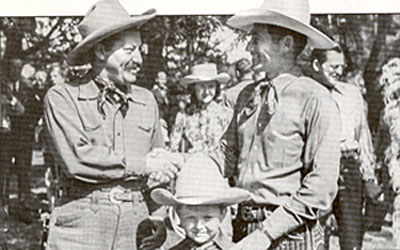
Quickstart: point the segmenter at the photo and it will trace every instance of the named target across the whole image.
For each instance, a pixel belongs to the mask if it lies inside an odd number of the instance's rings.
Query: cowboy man
[[[49,90],[45,99],[45,118],[49,141],[53,156],[61,171],[60,179],[63,195],[51,215],[47,249],[137,249],[137,225],[149,215],[143,196],[149,183],[167,182],[174,177],[179,169],[180,159],[174,157],[163,149],[164,145],[161,134],[157,104],[151,92],[134,85],[142,62],[140,50],[142,43],[138,27],[155,16],[155,10],[150,11],[132,18],[117,0],[101,0],[93,6],[78,27],[83,39],[77,45],[68,56],[67,62],[71,65],[91,64],[91,69],[86,75],[68,83],[54,86]]]
[[[340,126],[338,109],[328,90],[312,79],[304,76],[295,60],[307,43],[315,48],[333,48],[334,42],[310,25],[310,16],[308,0],[266,0],[260,8],[240,12],[227,21],[229,26],[250,32],[252,38],[246,48],[251,54],[254,73],[266,72],[265,78],[248,86],[239,94],[233,119],[222,141],[222,149],[221,160],[225,162],[225,175],[233,179],[237,186],[248,190],[252,197],[251,201],[240,204],[238,213],[239,227],[235,229],[235,240],[240,240],[233,249],[323,249],[323,236],[318,223],[319,210],[329,208],[336,194],[339,165],[339,139]]]

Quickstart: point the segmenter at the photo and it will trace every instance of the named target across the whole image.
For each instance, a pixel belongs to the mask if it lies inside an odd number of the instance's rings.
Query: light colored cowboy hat
[[[189,85],[193,83],[211,81],[216,81],[220,83],[226,83],[230,80],[230,76],[226,73],[222,73],[218,74],[216,65],[212,63],[203,63],[205,64],[200,64],[193,66],[191,70],[191,74],[184,77],[180,80],[180,84],[184,86],[185,86]]]
[[[77,45],[69,54],[66,60],[71,65],[79,65],[86,64],[89,58],[83,54],[86,53],[96,44],[102,40],[124,30],[135,27],[138,27],[156,15],[155,10],[153,9],[147,11],[141,15],[131,17],[124,7],[120,4],[118,0],[101,0],[94,5],[87,13],[82,21],[78,26],[79,33],[81,34],[82,39]]]
[[[310,19],[311,17],[309,9],[309,4],[308,0],[265,0],[263,4],[260,8],[256,8],[240,12],[236,14],[227,21],[227,25],[244,31],[250,32],[254,24],[258,23],[261,24],[269,24],[286,28],[307,36],[309,45],[314,48],[325,49],[332,49],[336,44],[327,36],[310,25]]]
[[[179,173],[176,181],[175,192],[173,193],[166,189],[158,188],[151,192],[151,198],[157,203],[161,205],[167,205],[171,206],[180,205],[224,205],[228,206],[248,200],[250,195],[246,190],[238,188],[229,187],[227,180],[224,179],[220,171],[219,166],[214,160],[205,154],[200,153],[194,155],[187,160]]]

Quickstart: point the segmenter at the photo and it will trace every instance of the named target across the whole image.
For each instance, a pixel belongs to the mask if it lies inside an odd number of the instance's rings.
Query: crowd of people
[[[66,67],[61,64],[52,64],[45,68],[37,68],[16,58],[11,60],[5,77],[1,79],[1,119],[0,150],[1,168],[0,189],[2,196],[0,208],[7,207],[9,172],[17,175],[20,218],[26,215],[32,203],[30,178],[32,151],[35,143],[43,142],[45,163],[49,169],[46,176],[50,182],[51,215],[46,249],[275,249],[302,249],[306,250],[329,249],[329,236],[337,231],[341,250],[362,249],[364,233],[372,227],[379,231],[387,208],[378,215],[373,211],[389,201],[382,188],[383,184],[378,172],[386,171],[375,156],[376,148],[367,120],[368,109],[364,99],[365,89],[360,80],[347,81],[345,72],[347,64],[343,50],[327,36],[311,26],[307,0],[293,1],[292,9],[280,0],[266,0],[260,8],[239,12],[228,20],[227,25],[249,33],[252,37],[246,48],[253,61],[243,58],[234,63],[234,76],[218,71],[216,64],[210,62],[193,65],[174,87],[166,70],[158,72],[149,90],[137,85],[137,76],[143,61],[140,51],[142,42],[139,27],[156,15],[154,9],[132,18],[117,0],[100,0],[85,16],[77,28],[83,38],[68,55],[66,61],[69,66],[91,65],[86,73],[66,76]],[[298,65],[297,58],[307,44],[313,48],[307,70]],[[381,219],[374,225],[365,219],[370,213]],[[3,208],[1,216],[6,216]]]

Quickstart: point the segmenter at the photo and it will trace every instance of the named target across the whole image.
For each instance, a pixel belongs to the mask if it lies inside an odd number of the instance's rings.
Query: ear
[[[293,37],[289,35],[285,36],[281,41],[281,47],[284,54],[288,53],[293,47],[294,43]]]
[[[100,43],[99,43],[95,45],[94,49],[94,53],[97,58],[102,61],[105,61],[106,57],[106,50],[104,45]]]
[[[219,217],[220,221],[222,221],[224,219],[227,213],[227,209],[228,211],[227,207],[221,207],[220,219]]]
[[[316,59],[314,59],[312,63],[312,67],[315,72],[319,72],[320,68],[320,64],[318,60]]]

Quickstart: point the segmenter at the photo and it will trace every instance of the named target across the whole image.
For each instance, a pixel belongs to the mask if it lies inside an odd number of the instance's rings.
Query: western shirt
[[[339,109],[342,124],[341,128],[340,141],[341,149],[342,151],[355,150],[359,152],[360,168],[364,180],[375,179],[374,169],[375,157],[373,150],[372,140],[366,116],[363,98],[358,88],[353,85],[341,82],[338,82],[332,90],[332,97],[337,102]]]
[[[146,160],[146,154],[154,148],[164,146],[160,128],[159,114],[156,102],[151,92],[143,88],[132,85],[132,92],[127,94],[129,106],[125,114],[122,110],[122,105],[118,100],[118,96],[108,95],[103,106],[106,116],[102,116],[98,110],[98,97],[100,91],[94,81],[90,80],[79,84],[66,84],[53,86],[46,94],[44,116],[50,140],[50,148],[57,162],[67,177],[90,183],[103,183],[118,179],[122,180],[127,178],[134,179],[145,174]]]
[[[302,76],[300,69],[295,69],[291,72],[279,75],[271,81],[272,88],[276,91],[276,102],[272,116],[267,114],[266,101],[268,94],[258,95],[256,83],[249,85],[239,95],[232,121],[222,141],[222,153],[218,157],[225,165],[225,175],[229,177],[233,176],[237,178],[237,186],[250,191],[253,203],[278,205],[278,207],[264,223],[265,229],[271,237],[275,239],[295,229],[309,220],[317,219],[319,209],[328,209],[336,195],[339,170],[340,151],[339,149],[340,119],[337,105],[331,97],[329,90],[310,78]]]

